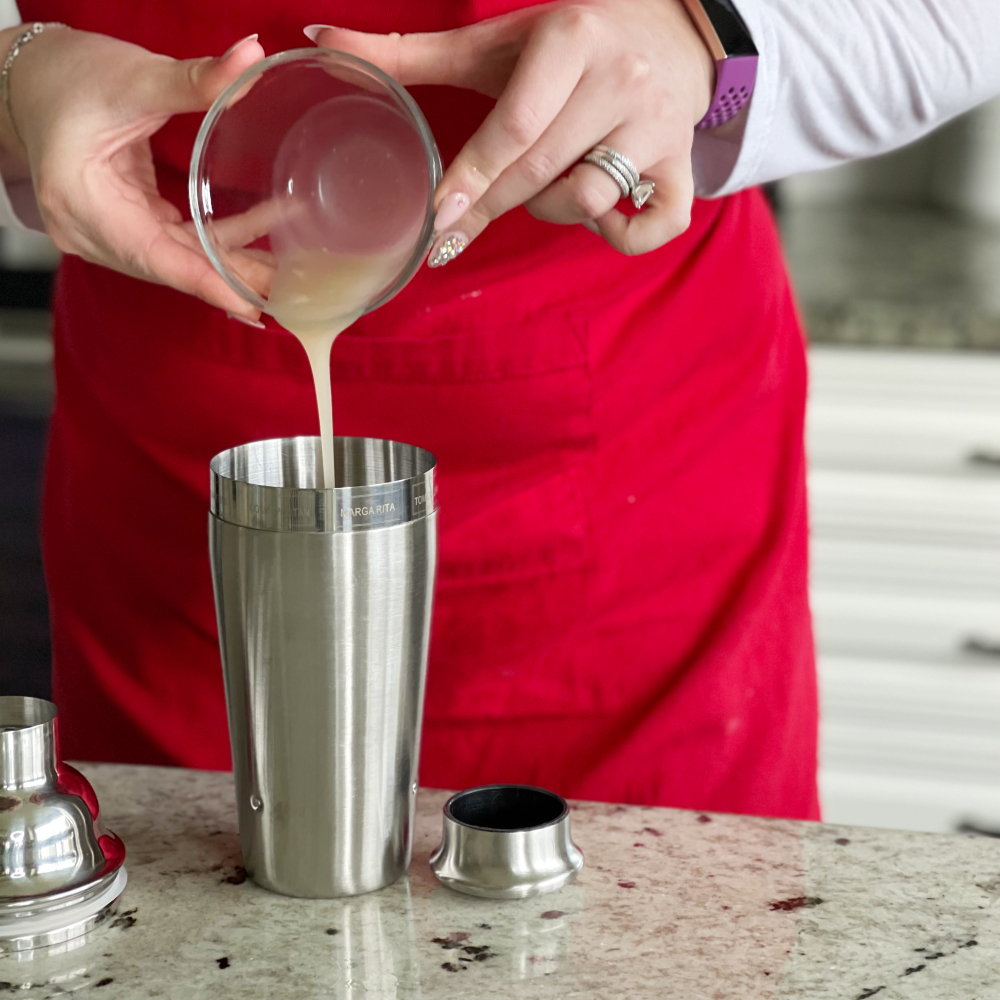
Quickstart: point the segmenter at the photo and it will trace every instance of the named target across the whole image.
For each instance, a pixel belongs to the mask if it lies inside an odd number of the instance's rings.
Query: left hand
[[[715,70],[711,55],[679,0],[558,0],[446,32],[380,35],[324,26],[306,28],[307,35],[321,45],[355,54],[379,66],[405,86],[435,84],[469,88],[497,99],[497,104],[446,171],[435,197],[437,239],[430,256],[431,267],[448,262],[502,213],[522,204],[537,218],[560,224],[584,223],[622,253],[637,254],[653,250],[683,232],[689,224],[693,192],[691,153],[694,128],[711,103]],[[614,208],[622,194],[614,180],[598,167],[578,162],[594,146],[603,142],[631,159],[644,179],[655,181],[655,191],[641,213],[628,217]]]

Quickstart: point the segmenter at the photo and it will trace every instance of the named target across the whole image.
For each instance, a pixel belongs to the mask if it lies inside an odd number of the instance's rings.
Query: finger
[[[72,245],[65,247],[66,252],[74,253],[91,262],[105,266],[135,278],[168,286],[197,297],[237,318],[255,320],[259,319],[260,311],[255,309],[226,284],[201,254],[171,237],[165,230],[161,230],[154,241],[145,250],[157,258],[156,266],[152,267],[138,259],[131,260],[122,252],[77,236]]]
[[[250,66],[265,56],[255,34],[238,41],[223,56],[188,60],[175,60],[165,57],[157,59],[155,71],[142,75],[140,103],[160,113],[169,115],[207,110],[218,95],[243,72]]]
[[[279,222],[287,224],[293,223],[309,211],[310,206],[302,200],[293,201],[285,197],[265,199],[244,212],[224,217],[213,216],[211,223],[211,230],[214,241],[228,250],[247,246],[271,232]]]
[[[186,232],[184,227],[190,224],[164,226],[147,212],[138,210],[128,213],[127,228],[119,231],[128,232],[133,241],[127,246],[115,246],[107,243],[102,232],[77,217],[69,227],[53,226],[50,232],[59,249],[134,277],[174,287],[183,292],[195,295],[239,318],[257,320],[261,313],[234,292],[217,273],[204,255],[193,233]],[[245,277],[259,280],[257,273]],[[265,284],[269,288],[269,274]]]
[[[589,164],[578,164],[569,176],[549,182],[605,136],[612,148],[625,149],[642,164],[656,160],[664,141],[658,130],[628,126],[609,131],[598,115],[604,112],[609,122],[619,113],[612,107],[601,113],[597,97],[579,89],[537,144],[502,174],[482,198],[455,222],[444,226],[437,222],[438,236],[428,258],[430,267],[443,266],[460,254],[483,232],[487,225],[501,214],[522,203],[537,217],[563,224],[592,220],[610,211],[623,196],[620,187],[605,171]],[[587,131],[595,121],[597,128]]]
[[[183,215],[179,209],[171,202],[154,192],[147,194],[147,198],[150,209],[157,218],[164,224],[180,224],[183,219]]]
[[[260,312],[230,288],[209,262],[194,231],[193,223],[172,222],[166,216],[178,217],[176,210],[168,211],[168,204],[159,196],[122,183],[118,176],[84,170],[80,174],[86,188],[85,201],[63,199],[54,211],[48,211],[44,203],[40,203],[47,230],[60,249],[135,277],[171,286],[198,297],[237,316],[256,319]],[[55,187],[65,192],[67,186],[56,182]]]
[[[276,267],[275,255],[270,251],[248,246],[271,232],[278,219],[287,222],[309,207],[300,202],[289,206],[286,199],[266,199],[245,212],[222,218],[213,218],[211,226],[211,239],[216,248],[224,252],[226,267],[239,281],[267,300]],[[193,222],[184,223],[182,242],[199,252],[201,247]]]
[[[221,246],[226,246],[225,262],[227,270],[247,287],[265,300],[269,297],[272,280],[277,267],[275,255],[271,251],[243,246],[229,246],[222,242]],[[189,221],[169,230],[170,234],[182,244],[200,255],[205,255],[193,223]],[[245,309],[253,308],[246,304]]]
[[[195,296],[234,315],[254,319],[259,318],[259,312],[228,286],[201,252],[183,244],[165,229],[161,229],[147,247],[141,265],[146,278]]]
[[[497,53],[525,34],[531,12],[521,11],[449,31],[402,34],[377,34],[324,25],[309,25],[303,33],[319,46],[350,53],[373,63],[404,86],[435,84],[470,88],[496,96],[488,82],[498,68]]]
[[[604,169],[593,164],[578,162],[566,177],[561,177],[525,205],[530,213],[540,219],[558,224],[574,224],[598,218],[612,210],[621,199],[627,197],[616,180]],[[644,129],[639,131],[632,125],[612,132],[602,143],[627,155],[641,175],[645,166],[657,159],[663,144],[662,137]]]
[[[694,191],[691,161],[689,155],[677,155],[665,159],[642,173],[643,177],[652,180],[657,185],[642,211],[629,217],[614,209],[595,220],[601,236],[611,245],[624,254],[632,255],[646,253],[663,245],[683,233],[689,227]]]
[[[232,253],[227,260],[227,267],[243,284],[265,300],[269,299],[273,280],[277,270],[276,259],[272,256],[268,259],[267,253],[250,250],[240,250]]]
[[[112,233],[104,233],[100,219],[91,219],[81,227],[98,255],[107,259],[101,262],[137,277],[167,285],[196,296],[235,315],[255,319],[260,313],[232,290],[215,270],[199,246],[191,245],[192,234],[182,226],[164,225],[143,206],[120,201]],[[122,234],[128,239],[122,243]]]
[[[623,195],[616,181],[599,167],[578,161],[596,144],[602,143],[624,152],[639,167],[660,159],[665,140],[658,130],[630,125],[612,128],[619,111],[611,100],[601,117],[600,89],[593,96],[580,87],[568,105],[541,139],[501,176],[472,212],[494,218],[518,205],[527,203],[532,214],[547,221],[563,224],[575,223],[599,217],[611,210]],[[574,164],[572,172],[565,177],[561,176]]]
[[[579,85],[585,69],[585,57],[579,49],[565,50],[562,58],[553,59],[554,49],[545,29],[531,35],[497,104],[459,153],[444,174],[436,195],[438,211],[434,229],[442,231],[455,223],[466,206],[474,206],[509,167],[528,154],[566,109]],[[600,135],[606,130],[591,95],[582,95],[549,142],[542,144],[526,162],[526,183],[540,182],[542,187],[563,169],[562,160],[576,152],[573,129],[587,137],[586,108],[590,108]],[[613,112],[613,106],[607,101],[604,118]]]

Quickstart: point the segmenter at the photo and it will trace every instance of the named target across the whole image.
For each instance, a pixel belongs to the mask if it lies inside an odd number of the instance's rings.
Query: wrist
[[[26,150],[15,129],[9,110],[9,101],[0,101],[0,173],[7,182],[23,179],[30,174]],[[0,65],[3,64],[17,39],[27,29],[27,25],[22,24],[0,31]]]
[[[55,22],[45,23],[35,22],[0,31],[0,166],[6,179],[11,179],[11,173],[27,176],[30,158],[20,110],[25,104],[23,91],[29,94],[31,89],[24,81],[26,65],[33,62],[39,50],[48,47],[42,37],[65,30],[65,25]]]
[[[692,64],[689,74],[691,89],[692,124],[699,122],[710,107],[715,89],[717,72],[715,59],[709,46],[692,17],[685,0],[673,0],[672,4],[677,14],[678,28],[687,42],[687,48],[691,56]]]

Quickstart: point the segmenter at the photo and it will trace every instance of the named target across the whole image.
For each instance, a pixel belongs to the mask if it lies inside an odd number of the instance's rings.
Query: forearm
[[[911,142],[946,121],[1000,92],[1000,61],[996,57],[1000,27],[1000,4],[992,0],[785,0],[738,0],[738,7],[761,53],[757,85],[737,158],[727,177],[704,171],[702,193],[721,194],[766,181],[881,153]],[[712,136],[706,136],[705,149],[712,148]]]

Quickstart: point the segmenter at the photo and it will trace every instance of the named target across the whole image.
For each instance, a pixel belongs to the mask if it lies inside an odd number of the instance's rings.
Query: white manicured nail
[[[303,28],[303,33],[309,40],[315,44],[320,33],[326,29],[336,30],[336,26],[321,24],[313,24]]]
[[[226,316],[230,319],[254,328],[261,329],[266,329],[265,325],[263,322],[251,320],[251,319],[234,314],[227,311]]]
[[[243,38],[234,43],[221,57],[221,60],[226,60],[241,46],[248,42],[258,40],[258,34],[254,33]]]

